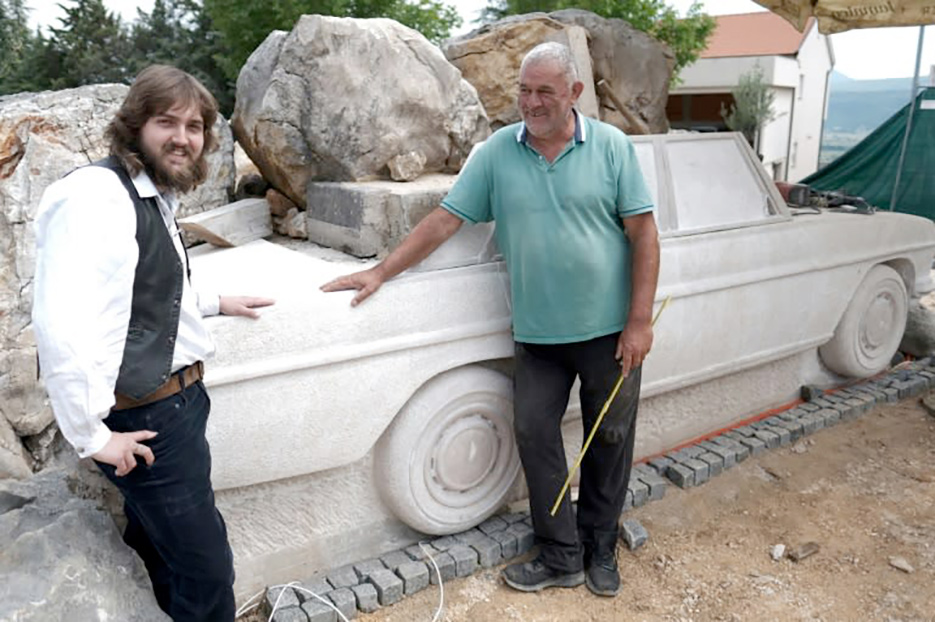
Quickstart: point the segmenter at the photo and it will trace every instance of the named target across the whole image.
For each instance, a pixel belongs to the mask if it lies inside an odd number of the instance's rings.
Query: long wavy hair
[[[198,107],[204,122],[204,146],[201,154],[195,163],[194,186],[201,184],[207,177],[207,164],[205,156],[218,148],[218,140],[213,129],[218,113],[218,104],[215,98],[195,77],[180,69],[165,65],[151,65],[137,75],[121,107],[106,129],[105,140],[109,142],[110,154],[117,157],[133,177],[145,168],[139,140],[141,129],[151,117],[162,114],[179,104]]]

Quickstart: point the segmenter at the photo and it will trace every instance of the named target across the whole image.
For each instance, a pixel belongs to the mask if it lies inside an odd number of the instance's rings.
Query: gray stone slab
[[[525,520],[529,516],[529,512],[517,512],[513,513],[509,513],[501,515],[500,516],[503,520],[509,524],[511,524]]]
[[[328,572],[327,577],[328,582],[336,589],[343,588],[348,588],[359,583],[360,581],[358,574],[351,565],[347,565]]]
[[[648,486],[649,490],[649,500],[658,500],[663,498],[669,481],[663,477],[653,468],[643,465],[638,465],[635,470],[636,476],[639,480]]]
[[[480,541],[488,537],[478,529],[474,528],[461,533],[453,534],[453,536],[459,544],[471,545],[473,542]]]
[[[768,430],[778,435],[779,439],[779,446],[781,447],[791,444],[791,434],[787,428],[779,424],[781,421],[788,421],[777,416],[773,416],[765,420],[768,424]],[[807,413],[802,416],[808,416]]]
[[[323,576],[316,576],[298,583],[296,588],[294,588],[299,599],[303,603],[313,598],[308,592],[321,596],[333,590],[334,586],[329,583]]]
[[[403,595],[403,582],[395,573],[388,569],[384,568],[370,573],[368,580],[376,589],[379,602],[381,606],[387,606],[395,603],[402,599]]]
[[[429,571],[425,562],[409,561],[397,567],[396,572],[397,576],[403,581],[403,589],[406,596],[413,594],[426,588],[429,584]]]
[[[621,537],[627,545],[630,550],[635,550],[643,546],[648,540],[648,533],[641,523],[635,519],[627,519],[622,522],[620,526],[620,533]]]
[[[430,583],[436,586],[439,582],[439,573],[442,582],[446,582],[456,577],[456,564],[449,552],[442,552],[436,555],[433,555],[431,559],[427,561],[430,575]]]
[[[426,550],[429,555],[435,555],[441,553],[430,544],[426,542],[420,544],[412,545],[406,548],[405,551],[413,561],[423,561],[427,559]]]
[[[509,524],[502,518],[498,516],[493,516],[484,521],[477,527],[480,531],[489,536],[493,533],[505,530]]]
[[[689,488],[695,486],[695,471],[689,467],[681,463],[673,462],[668,468],[665,475],[677,486],[681,488]]]
[[[531,549],[535,543],[535,534],[533,528],[523,523],[512,524],[507,530],[517,536],[517,554],[522,555]]]
[[[309,182],[306,190],[308,240],[331,248],[338,248],[359,257],[383,256],[398,245],[423,217],[437,207],[453,184],[454,175],[426,175],[413,182]]]
[[[749,449],[750,455],[755,456],[767,450],[766,444],[760,439],[753,436],[745,436],[737,438],[737,441]]]
[[[723,434],[713,438],[710,441],[735,450],[735,456],[736,462],[741,462],[750,456],[750,448],[736,440],[744,437],[731,431],[728,431]]]
[[[308,617],[304,611],[298,606],[289,606],[291,607],[277,608],[272,617],[271,622],[308,622]],[[267,615],[264,619],[265,621],[268,617]]]
[[[373,613],[379,609],[379,604],[378,595],[375,587],[370,583],[363,583],[350,588],[355,597],[358,610],[364,613]]]
[[[625,512],[633,508],[633,494],[631,489],[627,489],[623,506],[622,511]]]
[[[487,536],[483,535],[479,538],[473,538],[469,545],[477,554],[480,566],[484,568],[490,568],[498,564],[502,558],[501,548],[499,542]]]
[[[278,610],[279,608],[298,607],[301,603],[296,592],[290,587],[277,587],[268,589],[264,598],[264,609],[267,613],[272,612],[274,607]]]
[[[403,551],[393,551],[380,557],[380,561],[389,569],[394,571],[402,564],[412,561],[409,555]]]
[[[436,549],[440,551],[446,551],[452,547],[459,544],[458,540],[453,536],[442,536],[444,537],[437,538],[431,542],[432,546]]]
[[[780,447],[780,438],[778,434],[770,429],[769,425],[764,425],[759,427],[753,437],[763,441],[766,445],[768,449],[774,449]]]
[[[362,582],[366,580],[373,572],[380,570],[385,570],[386,568],[382,562],[378,559],[369,559],[371,560],[366,560],[353,565],[355,571]]]
[[[302,604],[301,609],[306,615],[309,622],[337,622],[337,613],[332,607],[321,602],[315,599],[311,599]]]
[[[707,481],[710,475],[708,466],[706,463],[695,458],[691,458],[683,461],[682,464],[690,468],[694,471],[694,485],[699,485]]]
[[[628,489],[630,490],[633,497],[633,507],[639,507],[645,504],[649,498],[649,486],[644,483],[631,474],[628,484]]]
[[[790,432],[791,442],[795,442],[804,435],[804,426],[802,423],[802,417],[792,421],[783,421],[781,420],[776,422],[777,427],[782,427],[786,429]],[[810,411],[812,412],[818,412],[817,411]]]
[[[716,455],[721,459],[722,467],[724,469],[728,469],[736,464],[736,450],[709,440],[701,442],[701,446],[705,448],[707,451]]]
[[[700,454],[704,453],[704,450],[696,445],[692,445],[682,449],[681,452],[690,458],[697,458]]]
[[[500,556],[505,560],[511,559],[517,555],[518,545],[516,534],[506,530],[502,531],[496,531],[489,536],[500,545]]]
[[[459,577],[466,577],[471,575],[478,568],[479,562],[477,552],[471,547],[464,545],[456,545],[447,551],[455,561],[456,575]]]
[[[654,469],[659,474],[664,476],[669,466],[675,462],[671,459],[661,456],[648,461],[648,465]]]
[[[327,596],[337,609],[349,620],[356,618],[357,612],[356,598],[353,592],[347,588],[342,588],[331,591]]]
[[[697,459],[707,464],[709,471],[709,477],[714,477],[720,474],[724,469],[723,459],[718,455],[712,452],[707,451],[698,456]]]
[[[816,404],[809,402],[801,404],[796,408],[809,412],[813,412],[821,409],[821,407]]]

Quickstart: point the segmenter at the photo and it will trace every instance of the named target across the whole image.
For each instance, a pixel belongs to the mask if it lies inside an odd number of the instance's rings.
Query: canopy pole
[[[914,75],[912,80],[909,107],[909,113],[902,143],[889,208],[890,211],[895,211],[897,203],[897,198],[898,190],[903,168],[913,121],[916,99],[918,91],[918,83],[923,45],[925,26],[920,26],[919,31],[917,51]]]

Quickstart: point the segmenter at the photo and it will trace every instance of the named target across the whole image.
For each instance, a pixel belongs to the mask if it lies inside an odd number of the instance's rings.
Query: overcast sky
[[[835,69],[853,79],[871,79],[913,76],[919,30],[917,27],[856,30],[831,36],[835,57]],[[33,24],[57,25],[61,12],[57,5],[69,0],[27,0],[26,5],[32,9],[30,16]],[[701,0],[708,14],[717,15],[751,12],[764,9],[751,0]],[[150,11],[154,0],[105,0],[105,4],[118,13],[127,21],[135,19],[137,7]],[[457,7],[465,23],[459,32],[470,30],[479,10],[488,4],[486,0],[443,0]],[[930,67],[935,64],[935,28],[927,27],[925,33],[925,39],[920,73],[924,76],[929,76]],[[666,0],[669,5],[674,7],[684,15],[693,0]]]

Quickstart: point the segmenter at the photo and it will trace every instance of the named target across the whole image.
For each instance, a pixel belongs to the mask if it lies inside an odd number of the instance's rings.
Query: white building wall
[[[812,27],[796,56],[756,56],[701,59],[682,70],[680,85],[671,91],[671,95],[731,92],[741,78],[758,64],[764,69],[764,80],[773,88],[775,95],[773,107],[774,117],[761,131],[759,151],[768,170],[777,180],[796,181],[817,170],[823,122],[826,111],[828,80],[833,61],[827,38]]]
[[[795,89],[782,87],[783,88],[773,88],[774,98],[772,109],[774,118],[761,129],[759,149],[763,163],[770,175],[776,180],[785,180],[788,161],[788,150],[790,130],[792,119]]]
[[[821,137],[826,110],[828,82],[833,62],[828,41],[824,35],[820,35],[816,29],[812,28],[802,45],[798,55],[799,75],[795,98],[787,180],[796,182],[817,170],[821,143]]]

